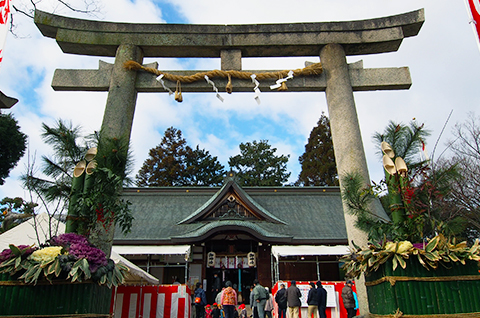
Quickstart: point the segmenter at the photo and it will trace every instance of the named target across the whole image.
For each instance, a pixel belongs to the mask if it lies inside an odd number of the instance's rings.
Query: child
[[[208,304],[206,307],[205,312],[206,316],[204,317],[208,318],[212,318],[212,309],[210,305]]]
[[[220,309],[218,307],[217,303],[214,303],[212,307],[213,308],[211,313],[212,317],[213,318],[220,318]]]
[[[247,311],[245,307],[245,304],[241,304],[239,307],[239,308],[241,312],[240,313],[240,317],[238,318],[247,318]]]
[[[218,307],[220,310],[220,318],[225,318],[225,313],[222,305],[220,304],[219,303]]]

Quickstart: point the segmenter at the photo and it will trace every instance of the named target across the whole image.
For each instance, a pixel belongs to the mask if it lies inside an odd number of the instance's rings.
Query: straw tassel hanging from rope
[[[180,103],[184,100],[183,99],[181,89],[181,83],[178,79],[177,81],[175,93],[175,100]]]
[[[228,82],[226,86],[226,91],[228,94],[232,94],[233,90],[232,80],[231,79],[231,75],[229,74],[227,74],[228,78]]]
[[[279,91],[288,91],[288,88],[286,84],[286,80],[284,81],[282,81],[281,86],[276,90]],[[281,75],[280,74],[279,79],[282,79]]]

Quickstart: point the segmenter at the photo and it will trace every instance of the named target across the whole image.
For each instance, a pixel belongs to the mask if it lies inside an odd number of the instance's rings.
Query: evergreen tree
[[[296,180],[295,185],[313,186],[335,186],[339,185],[332,139],[330,127],[329,119],[323,112],[317,124],[317,126],[312,129],[308,142],[305,146],[305,153],[298,158],[302,168],[297,181]]]
[[[53,156],[42,156],[42,172],[47,178],[41,178],[34,175],[32,166],[22,178],[25,188],[45,197],[48,202],[59,200],[62,204],[66,204],[70,195],[72,175],[75,166],[83,157],[83,155],[88,148],[88,144],[81,145],[76,142],[81,138],[80,132],[81,128],[78,126],[73,127],[72,122],[65,122],[60,119],[52,126],[42,123],[42,132],[41,136],[45,143],[53,147]]]
[[[138,186],[176,186],[195,185],[210,186],[219,185],[223,182],[224,168],[218,161],[216,157],[212,157],[209,152],[198,147],[194,150],[187,145],[187,141],[182,136],[182,132],[170,126],[166,131],[161,143],[157,147],[153,148],[149,151],[149,155],[136,177]]]
[[[202,186],[217,186],[222,184],[225,172],[224,170],[224,166],[220,164],[216,157],[212,157],[212,155],[207,151],[203,149],[199,149],[199,146],[197,145],[196,149],[192,151],[187,158],[187,182],[189,185]]]
[[[384,157],[381,148],[381,142],[386,141],[391,147],[395,154],[395,157],[402,157],[411,170],[412,169],[425,164],[424,160],[420,158],[419,151],[425,144],[426,138],[430,135],[430,131],[425,129],[423,124],[419,126],[414,120],[407,125],[402,123],[397,123],[390,121],[385,129],[383,133],[376,132],[373,136],[373,140],[378,146],[378,153],[380,158]]]
[[[182,132],[173,127],[171,127],[166,130],[163,138],[160,144],[154,148],[150,149],[149,156],[144,162],[136,177],[138,186],[182,186],[186,184],[186,160],[188,155],[192,150],[187,144],[186,140],[182,136]]]
[[[240,185],[247,186],[279,186],[288,181],[290,173],[287,173],[287,164],[289,155],[276,156],[275,153],[277,149],[268,144],[268,140],[262,140],[259,142],[256,141],[239,144],[240,154],[229,158],[228,163],[232,170],[236,172]]]
[[[3,185],[10,172],[24,154],[26,147],[27,136],[21,132],[17,120],[10,114],[0,114],[0,185]]]

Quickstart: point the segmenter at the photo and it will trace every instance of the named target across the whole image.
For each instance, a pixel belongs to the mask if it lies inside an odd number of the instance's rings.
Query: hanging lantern
[[[216,256],[215,252],[209,252],[207,255],[207,267],[214,267],[215,265],[215,260]]]
[[[247,258],[248,266],[251,267],[256,267],[256,256],[254,252],[250,252],[247,254]]]

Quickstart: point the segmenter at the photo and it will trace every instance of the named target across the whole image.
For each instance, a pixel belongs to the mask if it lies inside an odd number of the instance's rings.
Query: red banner
[[[0,0],[0,64],[3,58],[3,50],[5,43],[5,42],[9,27],[8,20],[9,20],[10,8],[10,0]]]
[[[480,1],[478,0],[468,0],[468,8],[471,14],[472,21],[471,22],[474,26],[474,28],[476,32],[476,36],[477,44],[479,44],[480,42]]]

